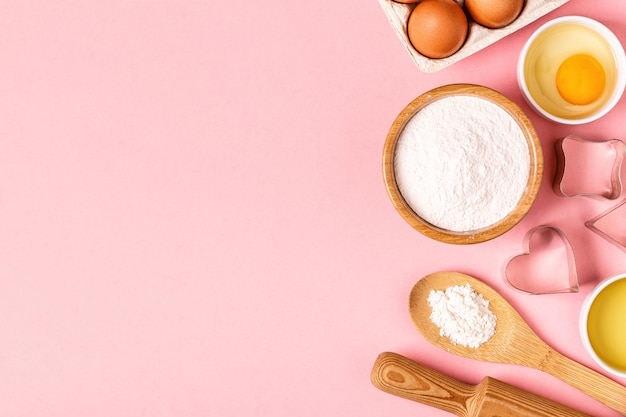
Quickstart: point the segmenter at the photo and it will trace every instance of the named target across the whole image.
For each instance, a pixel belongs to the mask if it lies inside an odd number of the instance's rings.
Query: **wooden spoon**
[[[416,327],[426,339],[436,346],[458,355],[477,360],[520,365],[538,369],[558,378],[626,416],[626,387],[564,356],[551,348],[537,336],[514,308],[495,290],[481,281],[468,275],[456,272],[439,272],[428,275],[417,282],[410,294],[409,308],[411,317]],[[440,330],[430,319],[431,309],[427,300],[431,290],[440,290],[445,291],[449,286],[470,284],[477,293],[482,294],[485,299],[489,301],[489,308],[497,317],[496,331],[491,339],[477,348],[470,348],[452,343],[449,338],[440,336]]]

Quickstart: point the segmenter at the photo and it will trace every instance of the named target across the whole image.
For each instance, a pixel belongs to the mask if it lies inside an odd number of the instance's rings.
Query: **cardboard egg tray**
[[[408,16],[416,4],[405,4],[397,3],[392,0],[378,0],[393,29],[419,69],[424,72],[435,72],[451,65],[463,59],[492,44],[543,16],[571,0],[526,0],[523,10],[516,20],[504,28],[496,29],[489,29],[469,20],[469,32],[465,43],[461,49],[449,57],[441,59],[430,59],[420,54],[410,43],[407,33],[407,24]],[[457,0],[458,4],[462,4],[463,0]]]

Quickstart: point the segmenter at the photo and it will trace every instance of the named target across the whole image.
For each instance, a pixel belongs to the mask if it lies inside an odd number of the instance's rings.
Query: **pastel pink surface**
[[[485,280],[502,293],[545,341],[565,355],[596,369],[579,340],[577,316],[584,297],[600,279],[626,271],[624,253],[583,226],[585,221],[608,209],[613,202],[559,198],[551,190],[555,140],[568,134],[598,139],[624,136],[624,101],[600,121],[572,128],[541,120],[524,104],[514,78],[517,55],[531,32],[548,19],[567,14],[581,14],[600,20],[626,42],[621,0],[570,3],[494,45],[438,73],[421,74],[401,46],[376,1],[293,2],[139,1],[91,1],[3,1],[0,15],[1,89],[0,155],[0,416],[314,416],[449,415],[381,392],[369,384],[369,371],[379,352],[396,351],[470,384],[489,375],[594,415],[612,417],[618,414],[552,377],[530,369],[470,361],[430,346],[414,329],[407,311],[408,293],[418,278],[438,270],[458,270]],[[381,170],[382,146],[388,129],[398,112],[422,91],[453,82],[477,83],[496,89],[518,103],[530,116],[542,140],[546,169],[539,197],[527,217],[505,236],[480,245],[452,246],[432,241],[411,229],[394,210],[384,190]],[[552,224],[567,233],[577,257],[581,292],[538,297],[515,293],[505,284],[500,271],[505,260],[520,251],[524,233],[538,224]]]

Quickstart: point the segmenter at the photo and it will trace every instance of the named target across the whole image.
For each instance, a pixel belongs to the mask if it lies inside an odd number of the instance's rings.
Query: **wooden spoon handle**
[[[474,402],[468,401],[475,393],[474,386],[460,382],[402,356],[391,352],[387,352],[379,355],[374,365],[371,375],[371,380],[374,386],[385,392],[447,411],[462,417],[467,417],[469,413],[466,406]]]
[[[626,416],[626,387],[593,370],[588,368],[581,364],[576,362],[553,350],[551,350],[540,369],[556,377],[587,394],[602,403]]]

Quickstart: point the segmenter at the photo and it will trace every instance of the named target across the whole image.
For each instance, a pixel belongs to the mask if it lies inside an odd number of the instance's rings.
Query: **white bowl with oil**
[[[596,363],[608,372],[626,379],[626,274],[620,274],[604,280],[595,287],[587,297],[582,306],[579,323],[580,334],[583,344]]]
[[[527,41],[520,54],[517,69],[518,83],[525,99],[535,111],[549,120],[570,125],[589,123],[605,115],[619,102],[626,86],[626,56],[620,42],[610,29],[598,21],[583,16],[564,16],[547,22],[535,31]]]

